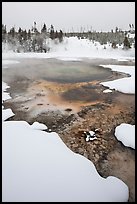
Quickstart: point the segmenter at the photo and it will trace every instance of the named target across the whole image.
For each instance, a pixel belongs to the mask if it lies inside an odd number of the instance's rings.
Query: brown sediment
[[[76,113],[80,111],[84,105],[85,106],[96,104],[100,102],[102,96],[104,96],[98,93],[98,85],[96,88],[92,89],[90,88],[86,94],[84,87],[86,85],[95,87],[98,82],[99,81],[77,83],[75,84],[68,83],[64,84],[55,82],[51,82],[44,80],[38,80],[31,83],[30,83],[25,92],[22,96],[17,96],[13,99],[15,103],[19,102],[22,103],[23,108],[26,109],[28,106],[27,110],[33,113],[33,109],[36,113],[37,106],[42,106],[38,108],[37,115],[41,112],[43,112],[59,110],[63,111],[69,108],[72,109],[72,113]]]

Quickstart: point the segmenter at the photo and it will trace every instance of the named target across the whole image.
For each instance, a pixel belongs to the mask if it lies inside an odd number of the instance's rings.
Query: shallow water
[[[112,73],[109,69],[105,69],[98,66],[93,66],[89,67],[85,66],[80,67],[74,66],[70,67],[64,66],[58,66],[55,68],[51,68],[53,67],[47,68],[46,67],[45,74],[46,76],[42,78],[49,81],[52,81],[62,83],[74,83],[83,82],[87,82],[95,80],[102,80],[108,78]]]
[[[92,63],[80,62],[66,62],[58,60],[40,59],[20,59],[20,63],[16,64],[12,64],[8,65],[8,69],[9,70],[5,69],[2,70],[3,74],[3,79],[12,80],[13,77],[17,79],[17,77],[21,77],[23,78],[35,80],[38,79],[46,80],[54,82],[65,83],[90,82],[88,81],[99,80],[103,80],[111,76],[113,74],[112,73],[110,69],[105,69],[97,65],[93,65]]]

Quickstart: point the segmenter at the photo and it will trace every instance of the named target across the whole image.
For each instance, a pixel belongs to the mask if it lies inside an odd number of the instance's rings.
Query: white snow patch
[[[11,96],[8,94],[10,93],[4,92],[2,94],[2,102],[6,100],[11,99]]]
[[[110,68],[114,71],[128,74],[130,75],[130,77],[126,77],[119,79],[114,80],[112,81],[102,82],[99,84],[101,84],[106,87],[109,87],[110,89],[114,89],[119,91],[123,93],[134,94],[135,94],[135,66],[131,66],[117,65],[99,65],[102,66],[105,68]]]
[[[85,134],[87,134],[86,140],[87,142],[90,140],[90,141],[92,141],[98,138],[95,136],[95,132],[94,131],[89,131],[88,133],[84,132]],[[88,134],[88,133],[90,133]]]
[[[108,68],[112,70],[113,71],[124,73],[129,74],[132,76],[136,75],[135,74],[135,66],[121,65],[113,65],[109,64],[111,65],[99,65],[105,68]]]
[[[8,84],[2,81],[2,91],[7,91],[5,90],[11,86],[7,85]]]
[[[11,117],[15,115],[12,111],[12,110],[8,108],[9,109],[2,110],[2,121],[4,121]]]
[[[31,126],[31,128],[41,130],[46,130],[47,128],[47,126],[43,124],[38,122],[34,122]]]
[[[9,88],[9,87],[6,83],[2,81],[2,103],[6,100],[10,99],[11,98],[10,94],[6,92],[7,88]]]
[[[115,135],[118,140],[122,142],[125,146],[130,147],[134,149],[135,149],[135,125],[125,124],[127,123],[122,123],[122,124],[116,127],[115,130]]]
[[[135,38],[135,34],[133,33],[128,33],[128,37],[131,38]]]
[[[95,135],[95,132],[93,131],[89,131],[89,133],[91,137]]]
[[[119,58],[118,61],[129,61],[129,59],[127,59]]]
[[[104,93],[111,93],[112,91],[113,90],[107,89],[102,92]]]
[[[10,87],[4,82],[2,82],[2,103],[3,105],[3,102],[9,99],[11,99],[11,97],[9,93],[5,92],[7,89],[8,88]],[[11,117],[15,115],[11,109],[8,109],[4,110],[4,106],[2,105],[2,121],[6,120]]]

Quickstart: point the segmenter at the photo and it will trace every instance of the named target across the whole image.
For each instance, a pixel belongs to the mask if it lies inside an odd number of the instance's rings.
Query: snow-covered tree
[[[129,41],[127,36],[126,35],[123,42],[124,48],[124,49],[128,49],[131,48],[131,45]]]

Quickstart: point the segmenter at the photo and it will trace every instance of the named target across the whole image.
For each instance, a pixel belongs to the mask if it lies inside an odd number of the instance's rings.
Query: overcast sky
[[[135,2],[2,2],[2,23],[7,25],[7,30],[13,26],[15,26],[16,31],[20,27],[23,29],[27,29],[32,28],[33,22],[36,21],[37,23],[37,28],[40,30],[44,22],[47,26],[48,29],[52,23],[56,31],[61,29],[66,32],[69,31],[76,30],[80,31],[81,26],[86,30],[92,28],[93,30],[100,31],[109,31],[117,26],[122,29],[125,30],[129,28],[129,24],[135,24]]]

